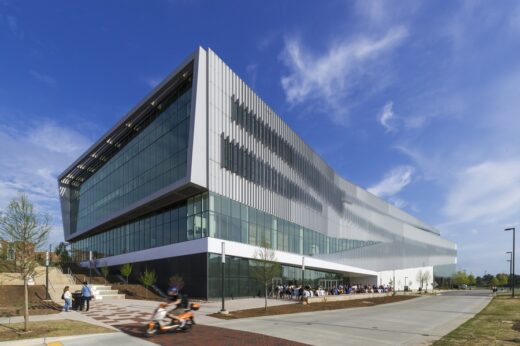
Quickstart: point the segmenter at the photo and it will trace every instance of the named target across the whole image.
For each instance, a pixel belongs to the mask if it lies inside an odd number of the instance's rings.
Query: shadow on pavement
[[[283,339],[260,334],[203,325],[194,325],[190,331],[176,331],[163,333],[150,337],[145,336],[145,325],[141,324],[128,324],[114,326],[126,334],[144,339],[157,344],[164,345],[212,345],[220,346],[221,345],[232,346],[245,345],[259,345],[296,346],[304,344]]]

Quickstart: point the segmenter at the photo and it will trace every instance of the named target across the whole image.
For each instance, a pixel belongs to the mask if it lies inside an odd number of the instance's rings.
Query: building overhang
[[[114,256],[96,259],[96,266],[118,266],[127,263],[141,262],[173,257],[189,255],[201,253],[208,253],[221,254],[222,243],[224,243],[226,256],[232,256],[250,259],[257,259],[256,255],[260,248],[256,246],[208,237],[199,239],[152,248]],[[273,250],[277,262],[287,265],[301,267],[304,260],[306,269],[311,269],[343,273],[347,276],[352,277],[377,277],[378,273],[374,271],[328,261],[318,259],[311,256],[305,256],[281,251]],[[80,264],[85,267],[89,266],[89,261],[84,261]]]

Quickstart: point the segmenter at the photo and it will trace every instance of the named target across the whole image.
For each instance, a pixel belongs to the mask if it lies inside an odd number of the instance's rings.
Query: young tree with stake
[[[128,285],[129,281],[129,277],[132,271],[132,265],[128,263],[126,264],[125,264],[120,267],[120,271],[121,275],[125,277],[126,278],[126,282]]]
[[[268,286],[272,283],[272,279],[276,277],[280,276],[281,270],[281,265],[276,261],[276,257],[274,251],[270,247],[269,243],[263,242],[260,248],[256,251],[255,255],[256,265],[252,269],[252,273],[255,279],[259,281],[264,286],[265,300],[265,309],[267,312],[267,300]]]
[[[16,255],[15,266],[24,283],[24,331],[28,330],[29,315],[28,306],[28,284],[29,278],[33,276],[37,265],[36,250],[42,247],[46,241],[51,228],[50,223],[50,217],[46,215],[37,214],[33,205],[25,194],[21,193],[11,201],[5,211],[0,214],[0,236],[12,242]]]

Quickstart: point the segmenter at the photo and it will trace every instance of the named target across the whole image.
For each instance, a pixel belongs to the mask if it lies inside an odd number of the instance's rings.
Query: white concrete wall
[[[426,267],[409,268],[405,269],[384,271],[378,273],[378,280],[377,285],[389,285],[395,276],[395,286],[396,290],[404,290],[404,286],[408,285],[411,290],[417,290],[420,286],[420,282],[418,278],[418,272],[429,272],[430,274],[429,279],[427,284],[423,284],[423,290],[426,289],[431,290],[433,281],[433,266],[424,266]]]

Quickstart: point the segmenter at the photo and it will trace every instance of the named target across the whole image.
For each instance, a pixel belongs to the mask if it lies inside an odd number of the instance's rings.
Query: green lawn
[[[52,320],[48,321],[41,321],[29,322],[29,332],[23,332],[23,323],[5,324],[0,324],[0,341],[10,341],[33,338],[44,337],[68,336],[85,334],[104,333],[114,332],[113,330],[106,328],[78,321],[68,320]]]
[[[434,343],[433,346],[450,345],[503,345],[516,344],[520,343],[520,298],[513,299],[510,297],[499,296],[491,301],[481,312],[458,328]]]

